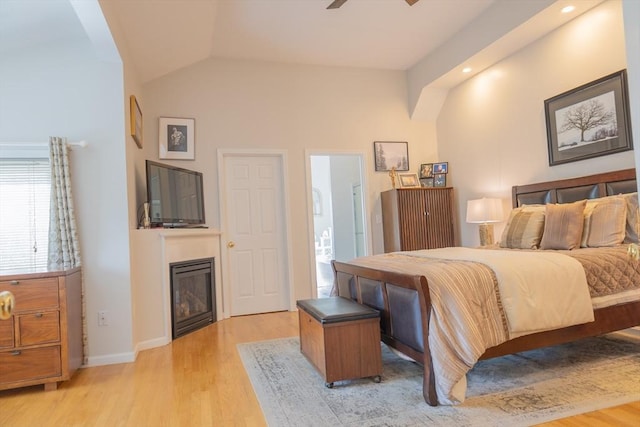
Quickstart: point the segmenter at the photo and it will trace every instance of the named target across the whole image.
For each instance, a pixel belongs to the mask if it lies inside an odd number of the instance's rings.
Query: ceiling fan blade
[[[335,0],[326,8],[329,9],[336,9],[342,6],[347,0]]]
[[[419,1],[417,0],[404,0],[411,6]]]

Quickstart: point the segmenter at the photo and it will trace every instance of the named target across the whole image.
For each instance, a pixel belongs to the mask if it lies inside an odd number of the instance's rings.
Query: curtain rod
[[[24,147],[22,148],[48,145],[48,142],[0,142],[0,146],[9,147],[15,147],[17,148]],[[78,147],[84,148],[88,146],[88,143],[84,140],[74,142],[67,142],[67,146]]]

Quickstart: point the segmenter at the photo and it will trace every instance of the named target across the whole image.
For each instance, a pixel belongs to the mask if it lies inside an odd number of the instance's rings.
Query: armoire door
[[[428,247],[428,243],[427,220],[428,216],[427,199],[425,192],[420,190],[402,190],[398,192],[398,202],[401,248],[406,251],[423,249]]]
[[[452,203],[452,189],[434,190],[425,191],[426,214],[426,230],[427,248],[431,249],[437,248],[454,246]]]

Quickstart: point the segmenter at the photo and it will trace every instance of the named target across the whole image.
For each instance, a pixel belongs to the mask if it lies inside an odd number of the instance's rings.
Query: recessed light
[[[468,67],[464,67],[466,68],[463,68],[462,72],[464,73],[468,73],[472,71],[472,68]]]
[[[569,5],[570,6],[566,6],[563,8],[561,10],[562,13],[569,13],[575,10],[575,6]]]

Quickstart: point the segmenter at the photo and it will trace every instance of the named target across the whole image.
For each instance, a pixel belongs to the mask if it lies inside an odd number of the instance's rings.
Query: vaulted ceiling
[[[100,4],[112,7],[134,62],[140,81],[144,83],[207,58],[230,58],[334,66],[398,70],[406,70],[414,107],[424,87],[450,88],[603,1],[601,0],[420,0],[411,6],[404,0],[349,0],[337,9],[326,9],[333,0],[99,0]],[[0,54],[24,50],[40,44],[77,37],[88,26],[77,9],[89,0],[1,0],[0,5]],[[560,14],[561,7],[575,3],[576,11],[568,14]],[[467,65],[473,69],[471,73],[463,74],[460,70]]]

